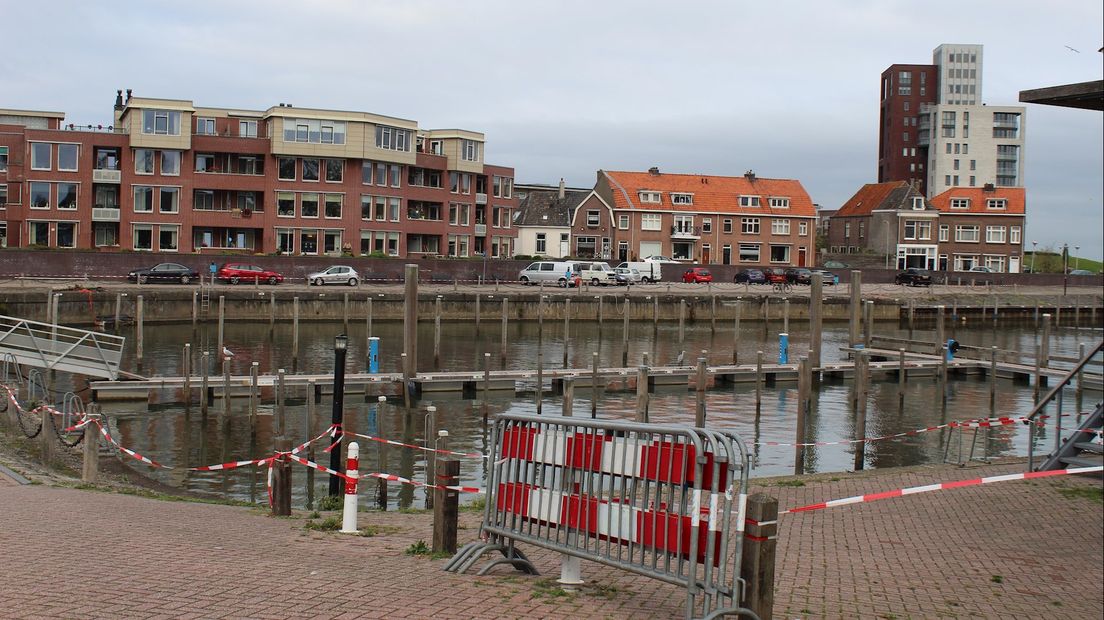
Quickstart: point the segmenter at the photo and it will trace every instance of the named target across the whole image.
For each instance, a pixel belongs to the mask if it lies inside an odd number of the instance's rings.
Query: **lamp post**
[[[1035,273],[1035,259],[1037,251],[1037,241],[1032,241],[1033,251],[1032,250],[1031,264],[1030,269],[1031,273]]]
[[[331,451],[330,469],[334,471],[342,471],[341,442],[343,434],[343,402],[346,358],[348,338],[344,333],[335,337],[334,346],[335,361],[334,366],[333,400],[331,424],[335,426],[334,437],[334,445]],[[331,474],[329,481],[329,496],[338,497],[341,492],[341,478]],[[307,396],[313,399],[313,394]]]
[[[1080,246],[1079,245],[1075,245],[1075,250],[1078,254],[1074,257],[1075,261],[1075,263],[1074,270],[1079,269],[1079,250]]]
[[[1068,244],[1063,243],[1062,257],[1063,267],[1063,297],[1065,297],[1067,293],[1068,283]]]

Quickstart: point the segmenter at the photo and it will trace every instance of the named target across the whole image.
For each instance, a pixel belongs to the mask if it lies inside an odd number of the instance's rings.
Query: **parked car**
[[[635,268],[621,267],[614,268],[616,283],[620,285],[636,284],[642,282],[642,277],[639,271]]]
[[[785,271],[781,268],[773,268],[766,272],[767,283],[772,284],[776,284],[785,283],[786,281]]]
[[[1069,275],[1088,276],[1096,275],[1095,273],[1089,270],[1081,269],[1074,269],[1069,272]]]
[[[353,287],[359,285],[360,277],[353,267],[342,265],[336,265],[319,272],[312,273],[307,276],[307,284],[321,286],[327,284],[347,284]]]
[[[822,284],[827,285],[838,285],[839,281],[839,275],[825,269],[811,269],[811,274],[820,274],[822,277]],[[811,276],[810,281],[811,283]]]
[[[785,270],[786,281],[792,284],[799,284],[808,285],[811,281],[811,272],[808,268],[790,268]]]
[[[644,258],[643,260],[648,262],[665,263],[672,264],[676,264],[679,262],[671,258],[660,255],[652,255]]]
[[[200,274],[195,270],[177,263],[161,263],[149,268],[143,268],[130,271],[127,277],[129,281],[143,284],[149,282],[178,282],[182,284],[187,284],[198,279]]]
[[[932,281],[931,273],[928,269],[909,268],[895,275],[894,284],[917,286],[932,286]]]
[[[240,263],[226,263],[216,272],[216,278],[221,281],[236,284],[242,281],[249,283],[262,282],[274,285],[283,282],[284,276],[277,272],[264,269],[256,265]]]
[[[573,280],[579,275],[572,267],[572,263],[561,261],[538,261],[531,264],[519,272],[518,280],[525,285],[535,284],[539,285],[543,282],[554,283],[561,287],[569,286],[569,276]]]
[[[826,261],[823,265],[824,268],[831,269],[844,269],[849,268],[849,264],[838,261]]]
[[[685,271],[682,278],[683,282],[688,283],[706,283],[714,281],[711,273],[708,269],[700,267],[693,267]]]
[[[601,285],[602,286],[616,284],[616,278],[613,270],[606,262],[570,262],[573,276],[585,282],[595,286]]]
[[[734,277],[734,282],[737,283],[760,284],[767,284],[767,276],[761,269],[748,268],[739,270]]]
[[[625,268],[634,269],[638,271],[641,277],[640,282],[647,283],[659,282],[662,278],[662,263],[654,261],[635,261],[631,262],[623,262],[617,265],[617,268]]]
[[[994,270],[988,267],[984,266],[974,266],[967,271],[971,272],[990,273],[994,273]]]

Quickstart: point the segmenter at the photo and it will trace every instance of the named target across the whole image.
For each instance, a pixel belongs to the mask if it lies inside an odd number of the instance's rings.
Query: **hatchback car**
[[[994,273],[994,270],[988,267],[984,266],[975,266],[969,269],[970,272],[990,273]]]
[[[767,284],[767,279],[766,275],[761,269],[741,269],[734,277],[734,282],[737,283],[760,284]]]
[[[177,263],[161,263],[152,267],[137,269],[129,272],[127,277],[129,281],[143,284],[149,282],[178,282],[182,284],[187,284],[198,279],[199,275],[195,270]]]
[[[825,269],[811,269],[811,274],[820,274],[822,278],[822,284],[827,285],[837,285],[839,282],[839,276]]]
[[[792,284],[799,284],[808,285],[811,281],[811,273],[809,269],[805,268],[791,268],[785,270],[786,281]]]
[[[238,263],[226,263],[217,271],[216,277],[219,281],[237,284],[243,281],[249,283],[262,282],[274,285],[283,282],[284,278],[282,274],[274,271],[264,269],[257,265]]]
[[[771,284],[779,284],[786,283],[786,278],[785,271],[781,268],[774,268],[766,271],[767,282]]]
[[[896,284],[914,286],[932,286],[932,280],[931,272],[925,269],[913,268],[909,268],[904,271],[899,273],[895,276],[894,283]]]
[[[696,267],[685,270],[682,278],[684,283],[707,283],[713,281],[713,277],[710,271],[707,269],[699,267]]]
[[[823,266],[829,269],[845,269],[849,267],[849,264],[839,261],[826,261]]]
[[[1070,271],[1069,275],[1088,276],[1096,275],[1095,273],[1089,270],[1081,269],[1075,269]]]
[[[614,272],[617,285],[637,284],[641,282],[642,278],[640,271],[634,268],[620,267],[614,269]]]
[[[358,286],[360,278],[356,270],[349,266],[339,265],[334,265],[322,271],[307,275],[307,285],[346,284],[353,287]]]

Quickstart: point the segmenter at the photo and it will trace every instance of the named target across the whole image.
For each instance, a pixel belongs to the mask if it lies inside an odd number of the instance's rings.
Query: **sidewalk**
[[[563,594],[554,582],[560,570],[556,556],[525,547],[543,574],[532,578],[500,566],[488,577],[442,572],[443,560],[403,553],[415,541],[431,539],[430,514],[361,513],[361,527],[377,526],[378,534],[368,537],[304,531],[305,518],[273,519],[259,509],[170,501],[44,485],[15,485],[0,473],[0,550],[0,618],[608,618],[681,617],[682,593],[673,587],[584,562],[584,577],[595,583],[579,594]],[[997,618],[1020,617],[1101,618],[1104,612],[1104,509],[1099,478],[1061,477],[989,484],[780,517],[775,618]],[[763,480],[753,489],[777,496],[782,509],[870,492],[1025,471],[1019,462],[975,467],[929,466],[804,478]],[[461,512],[461,544],[475,538],[479,515]]]

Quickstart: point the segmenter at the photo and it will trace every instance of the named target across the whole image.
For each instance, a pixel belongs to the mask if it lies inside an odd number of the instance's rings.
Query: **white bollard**
[[[579,586],[585,583],[581,576],[580,558],[567,554],[562,554],[561,567],[561,575],[557,582],[562,585],[564,590],[573,591]]]
[[[358,533],[357,520],[357,494],[359,447],[358,442],[351,442],[348,447],[347,456],[347,464],[346,475],[350,478],[345,481],[344,507],[341,533]]]

